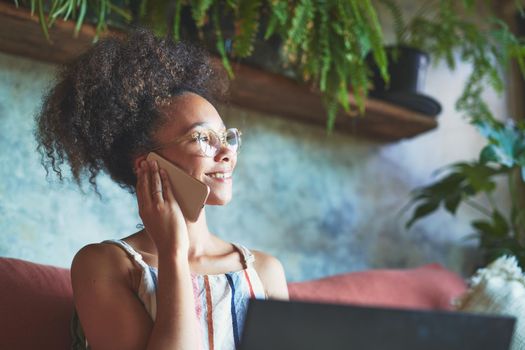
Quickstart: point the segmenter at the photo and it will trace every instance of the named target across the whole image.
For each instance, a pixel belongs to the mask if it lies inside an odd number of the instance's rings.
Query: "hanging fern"
[[[239,57],[247,57],[253,52],[253,43],[259,27],[260,8],[262,4],[262,0],[244,0],[239,2],[238,12],[235,21],[235,39],[233,47],[233,54]]]
[[[269,21],[268,26],[265,33],[264,38],[266,41],[273,33],[279,30],[276,28],[282,29],[288,20],[288,15],[290,11],[289,6],[287,1],[271,1],[269,5],[271,12]]]
[[[207,14],[207,12],[211,7],[214,2],[213,0],[192,0],[192,8],[191,6],[193,18],[195,21],[198,27],[200,27],[204,26],[206,20]]]
[[[222,62],[231,80],[234,78],[234,73],[227,56],[224,40],[221,29],[220,25],[219,12],[219,8],[217,4],[213,7],[213,18],[214,28],[216,36],[216,46],[221,56]]]
[[[406,31],[406,25],[401,9],[397,3],[393,0],[379,0],[378,2],[386,7],[392,15],[394,30],[396,38],[396,42],[400,43],[404,41],[404,36]]]
[[[284,34],[284,38],[285,42],[283,48],[285,54],[289,62],[293,64],[297,63],[299,60],[298,56],[301,46],[307,38],[308,29],[308,25],[313,18],[314,10],[314,6],[311,0],[300,0],[293,10],[293,15],[289,20],[290,22],[288,30]]]
[[[163,35],[174,29],[170,28],[168,29],[168,25],[167,20],[170,7],[171,0],[148,0],[143,3],[142,6],[145,6],[144,13],[142,19],[142,23],[150,26],[157,35]]]
[[[50,1],[36,0],[30,0],[29,5],[32,16],[37,11],[42,31],[46,39],[50,42],[49,30],[55,23],[57,19],[61,19],[65,20],[74,19],[76,23],[75,24],[74,36],[77,37],[82,26],[86,19],[88,12],[91,12],[94,17],[94,22],[96,22],[96,29],[95,36],[93,40],[95,42],[98,40],[100,33],[106,30],[107,18],[111,12],[115,12],[126,21],[130,20],[131,16],[129,11],[113,4],[108,0],[101,0],[89,2],[88,0],[54,0]],[[21,4],[26,5],[28,1],[14,1],[17,7]]]
[[[84,22],[88,20],[96,25],[95,42],[100,32],[106,30],[108,19],[113,12],[125,23],[138,22],[151,26],[158,35],[172,34],[175,40],[181,40],[181,10],[188,7],[202,38],[202,29],[211,22],[217,49],[228,73],[233,79],[233,71],[229,61],[229,55],[244,57],[252,55],[262,10],[268,10],[268,22],[264,35],[266,39],[273,35],[279,36],[283,42],[283,63],[296,70],[297,76],[320,91],[327,113],[328,131],[333,127],[340,108],[348,112],[363,112],[369,86],[369,69],[365,58],[370,54],[378,67],[384,80],[388,81],[387,60],[383,47],[382,30],[371,0],[348,0],[344,1],[328,0],[166,0],[92,0],[14,0],[15,4],[30,6],[32,14],[38,15],[44,35],[49,39],[48,29],[59,19],[74,20],[76,35]],[[414,17],[406,22],[396,0],[377,0],[379,4],[385,6],[393,16],[396,36],[400,42],[428,51],[435,61],[444,60],[450,68],[454,69],[458,61],[466,62],[474,67],[456,107],[472,118],[491,117],[490,111],[484,102],[481,94],[488,85],[500,92],[504,83],[499,69],[511,60],[516,60],[525,77],[525,45],[522,39],[516,38],[505,24],[489,16],[487,29],[468,17],[473,15],[480,3],[473,0],[434,0],[424,1]],[[224,39],[220,18],[233,18],[235,25],[235,35]],[[354,94],[357,105],[356,111],[352,111],[349,97],[350,91]],[[523,11],[522,1],[515,0],[517,10]],[[226,45],[233,41],[233,51]]]

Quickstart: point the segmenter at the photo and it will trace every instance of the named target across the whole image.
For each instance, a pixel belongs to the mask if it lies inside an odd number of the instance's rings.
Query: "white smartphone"
[[[194,223],[198,218],[203,207],[208,197],[210,190],[206,184],[195,178],[171,162],[154,152],[150,152],[146,159],[148,160],[156,160],[159,167],[163,169],[167,172],[168,176],[174,196],[178,203],[186,219]]]

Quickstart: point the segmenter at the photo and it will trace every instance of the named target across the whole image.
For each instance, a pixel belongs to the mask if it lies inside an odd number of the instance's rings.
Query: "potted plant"
[[[442,207],[454,216],[462,202],[480,212],[485,218],[473,220],[471,224],[474,231],[473,237],[478,238],[483,257],[483,266],[501,255],[508,254],[516,256],[522,268],[525,267],[525,198],[519,194],[525,183],[525,122],[518,123],[510,122],[503,123],[494,119],[476,119],[471,121],[487,140],[487,144],[481,151],[478,159],[468,162],[461,162],[452,164],[439,171],[439,178],[432,184],[413,190],[409,207],[416,206],[411,216],[405,227],[409,228],[417,221],[433,213]],[[493,198],[493,192],[506,185],[511,196],[511,203],[510,210],[506,210],[496,204]],[[486,196],[487,204],[480,203],[480,195]]]
[[[440,176],[434,183],[414,190],[408,207],[416,206],[407,225],[408,229],[418,220],[436,211],[442,206],[450,213],[455,214],[461,202],[471,206],[485,215],[486,219],[472,221],[474,236],[478,238],[485,263],[503,254],[511,254],[517,257],[521,265],[525,267],[525,204],[516,187],[522,186],[525,179],[525,123],[500,122],[494,116],[481,95],[486,88],[492,88],[498,93],[503,92],[505,70],[513,60],[517,62],[521,75],[525,76],[524,46],[522,40],[516,37],[502,20],[498,19],[493,8],[485,8],[483,21],[474,14],[480,4],[473,1],[458,2],[443,0],[431,11],[425,6],[408,23],[404,23],[400,14],[396,15],[397,40],[428,52],[434,60],[444,60],[452,71],[460,60],[470,64],[472,69],[462,92],[456,103],[456,109],[463,114],[466,120],[478,129],[487,140],[487,145],[481,152],[477,160],[452,164],[439,172]],[[511,208],[509,212],[497,206],[492,197],[493,192],[503,185],[496,178],[504,178],[512,197]],[[481,193],[488,198],[489,208],[485,207],[475,200]],[[392,0],[382,0],[392,7],[392,13],[398,13]],[[517,2],[517,8],[523,15],[523,10]]]
[[[393,92],[406,91],[419,93],[422,83],[416,79],[424,79],[424,72],[429,58],[435,63],[444,60],[450,70],[454,70],[459,62],[464,62],[471,66],[472,70],[465,84],[463,91],[456,104],[456,109],[470,118],[478,117],[482,114],[492,116],[481,94],[487,87],[501,93],[505,84],[501,72],[514,60],[518,63],[522,75],[525,76],[525,47],[523,41],[513,34],[506,23],[497,16],[496,4],[489,2],[442,0],[421,2],[414,14],[407,21],[396,0],[377,0],[378,5],[385,7],[393,19],[395,37],[395,41],[388,49],[390,88]],[[389,96],[383,93],[389,89],[375,73],[373,80],[378,89],[372,90],[372,94],[405,105],[422,105],[421,111],[439,111],[438,106],[423,95],[419,99],[403,96]],[[523,9],[519,2],[515,2],[517,10],[523,15]],[[411,74],[417,78],[406,78]],[[413,63],[413,68],[406,67]]]

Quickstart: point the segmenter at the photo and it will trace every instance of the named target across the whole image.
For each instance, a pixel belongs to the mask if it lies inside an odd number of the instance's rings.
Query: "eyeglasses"
[[[198,143],[203,154],[208,157],[216,157],[223,145],[233,152],[238,153],[241,145],[241,131],[235,128],[230,128],[222,132],[218,132],[211,129],[206,129],[195,131],[190,134],[179,137],[169,143],[170,144],[177,143],[188,140],[192,140]],[[155,149],[165,148],[162,146]]]

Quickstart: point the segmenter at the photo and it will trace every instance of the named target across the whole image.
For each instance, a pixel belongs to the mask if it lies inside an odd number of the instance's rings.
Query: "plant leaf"
[[[450,212],[453,215],[455,215],[462,198],[461,193],[453,193],[452,195],[448,196],[445,200],[445,207],[449,213]]]
[[[233,45],[233,54],[239,57],[247,57],[253,52],[253,43],[259,27],[259,16],[260,14],[259,9],[261,5],[261,0],[244,0],[240,2],[238,17],[236,17],[235,24],[235,39]]]
[[[408,229],[418,220],[430,214],[436,210],[437,210],[439,206],[439,202],[430,201],[419,205],[415,210],[411,219],[407,222],[406,227]]]
[[[490,162],[497,162],[499,158],[498,157],[493,145],[486,145],[482,150],[480,154],[479,161],[484,164]]]

